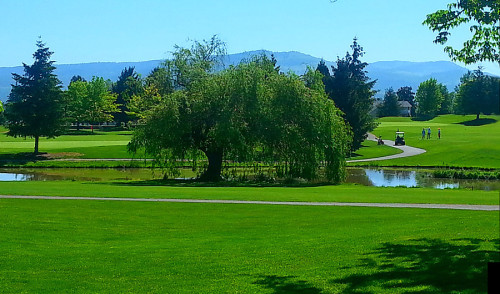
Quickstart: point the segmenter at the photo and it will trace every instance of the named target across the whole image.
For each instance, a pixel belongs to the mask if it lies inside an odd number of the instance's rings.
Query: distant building
[[[400,108],[400,116],[407,117],[411,116],[411,111],[412,105],[407,101],[398,101],[398,104]]]
[[[398,105],[400,109],[400,113],[399,116],[406,117],[407,117],[411,116],[411,112],[412,106],[408,101],[398,101]],[[371,108],[370,115],[376,117],[378,113],[378,108],[383,102],[384,101],[380,99],[376,99],[373,103],[372,110]]]

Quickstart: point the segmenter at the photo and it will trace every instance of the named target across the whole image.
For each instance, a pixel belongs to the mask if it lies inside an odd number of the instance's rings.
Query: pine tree
[[[128,104],[132,96],[141,94],[143,90],[143,82],[139,74],[135,71],[135,67],[130,67],[123,69],[116,83],[114,83],[112,89],[113,93],[117,94],[116,104],[118,108],[118,112],[115,112],[114,119],[117,124],[124,123],[130,121],[130,116],[126,113],[129,112]]]
[[[324,77],[325,90],[338,108],[345,114],[344,119],[351,127],[353,136],[352,149],[354,151],[360,148],[362,143],[367,138],[367,133],[375,128],[376,124],[373,117],[369,114],[373,105],[375,91],[373,89],[376,81],[370,81],[365,68],[368,64],[360,60],[364,53],[363,49],[357,42],[356,37],[351,46],[352,54],[347,53],[345,57],[337,60],[336,66],[332,66],[332,75]],[[317,66],[319,71],[326,74],[324,63]]]
[[[7,103],[7,107],[6,115],[8,131],[7,135],[15,137],[30,137],[35,139],[34,154],[38,154],[39,137],[45,137],[52,138],[60,135],[64,127],[63,115],[61,97],[61,82],[54,73],[55,68],[50,58],[53,53],[40,40],[36,42],[38,48],[33,55],[35,62],[30,66],[23,63],[24,71],[24,75],[13,74],[13,78],[15,82],[12,87]]]
[[[392,88],[390,88],[386,90],[383,103],[379,106],[378,112],[378,116],[381,117],[392,116],[396,116],[400,115],[400,108],[398,104],[398,97]]]

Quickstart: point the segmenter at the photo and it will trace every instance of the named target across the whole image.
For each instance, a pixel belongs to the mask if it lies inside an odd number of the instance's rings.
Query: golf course
[[[410,293],[487,293],[487,263],[500,261],[499,218],[499,191],[364,186],[356,184],[328,185],[275,185],[271,187],[249,184],[206,184],[186,181],[136,180],[105,180],[99,181],[0,181],[0,287],[4,293],[119,292],[220,293]],[[355,165],[439,168],[473,168],[494,171],[500,167],[499,116],[483,116],[479,122],[472,116],[444,115],[429,121],[415,121],[408,118],[382,118],[373,134],[391,140],[396,130],[405,131],[406,145],[426,149],[425,153],[416,156],[383,161],[349,163]],[[32,148],[33,140],[0,136],[0,150],[3,166],[40,167],[48,166],[69,167],[68,173],[79,167],[85,172],[106,174],[107,167],[133,165],[140,157],[128,153],[126,146],[131,136],[130,130],[112,132],[84,130],[52,139],[40,139],[41,158],[25,158]],[[401,153],[397,149],[366,140],[351,160],[379,157]],[[441,138],[421,139],[421,129],[442,130]],[[22,196],[82,197],[64,199],[30,198]],[[174,202],[153,201],[173,198]],[[102,167],[97,169],[84,168],[94,165]],[[181,202],[195,199],[195,203]]]

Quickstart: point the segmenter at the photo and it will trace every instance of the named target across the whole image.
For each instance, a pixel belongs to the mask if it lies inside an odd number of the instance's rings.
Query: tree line
[[[455,87],[454,91],[450,92],[445,85],[439,83],[436,79],[432,78],[421,83],[415,93],[411,87],[402,87],[395,92],[391,87],[385,91],[383,102],[378,106],[377,113],[379,117],[392,116],[399,116],[401,112],[399,101],[406,101],[412,106],[410,116],[422,119],[429,119],[441,114],[474,114],[478,120],[481,114],[500,114],[500,78],[484,74],[480,68],[463,75],[460,80],[460,84]]]
[[[364,51],[355,38],[349,52],[329,69],[322,60],[315,69],[311,68],[302,76],[281,72],[274,56],[256,56],[235,66],[224,67],[225,44],[215,35],[210,40],[194,41],[190,48],[175,47],[171,59],[165,61],[143,79],[132,67],[124,69],[115,83],[96,76],[89,81],[75,75],[65,91],[54,72],[54,62],[50,58],[53,53],[39,40],[32,65],[23,64],[24,74],[13,74],[14,83],[4,110],[8,136],[35,138],[35,155],[39,152],[39,137],[51,138],[62,135],[72,123],[78,130],[83,123],[115,122],[118,127],[134,125],[134,133],[128,147],[131,152],[141,151],[155,159],[155,165],[163,168],[169,175],[175,175],[179,164],[191,159],[193,168],[206,163],[200,170],[200,178],[211,181],[220,180],[225,162],[263,162],[278,176],[312,179],[322,173],[332,182],[341,182],[345,177],[345,158],[351,151],[359,149],[367,133],[376,127],[375,117],[369,114],[373,107],[376,81],[370,80],[365,69],[367,63],[361,61]],[[415,94],[410,87],[403,87],[396,92],[388,89],[381,110],[390,116],[390,104],[399,100],[406,101],[415,106],[417,117],[428,117],[453,111],[460,113],[495,113],[494,109],[498,109],[498,80],[476,71],[463,77],[460,85],[454,93],[448,93],[446,88],[433,79],[422,83]]]

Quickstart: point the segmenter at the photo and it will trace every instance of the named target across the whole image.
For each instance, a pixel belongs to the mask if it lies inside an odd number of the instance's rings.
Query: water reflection
[[[463,188],[485,190],[500,190],[500,181],[445,179],[437,179],[432,177],[430,173],[418,170],[396,169],[348,168],[348,174],[347,183],[354,183],[367,186],[388,187],[394,187],[398,186],[409,187],[427,187],[439,189],[448,189]],[[162,176],[160,172],[153,172],[149,169],[143,169],[137,168],[123,169],[57,168],[21,169],[0,169],[0,181],[45,181],[64,180],[87,181],[137,180],[149,180],[161,178]],[[191,178],[196,176],[194,172],[190,169],[182,169],[179,178]]]
[[[388,169],[350,168],[352,169],[348,169],[348,174],[347,183],[355,183],[367,186],[388,187],[395,187],[399,186],[406,187],[425,187],[439,189],[448,189],[463,188],[485,190],[500,190],[500,181],[476,180],[446,179],[438,179],[433,177],[430,173],[422,171],[414,170]]]

